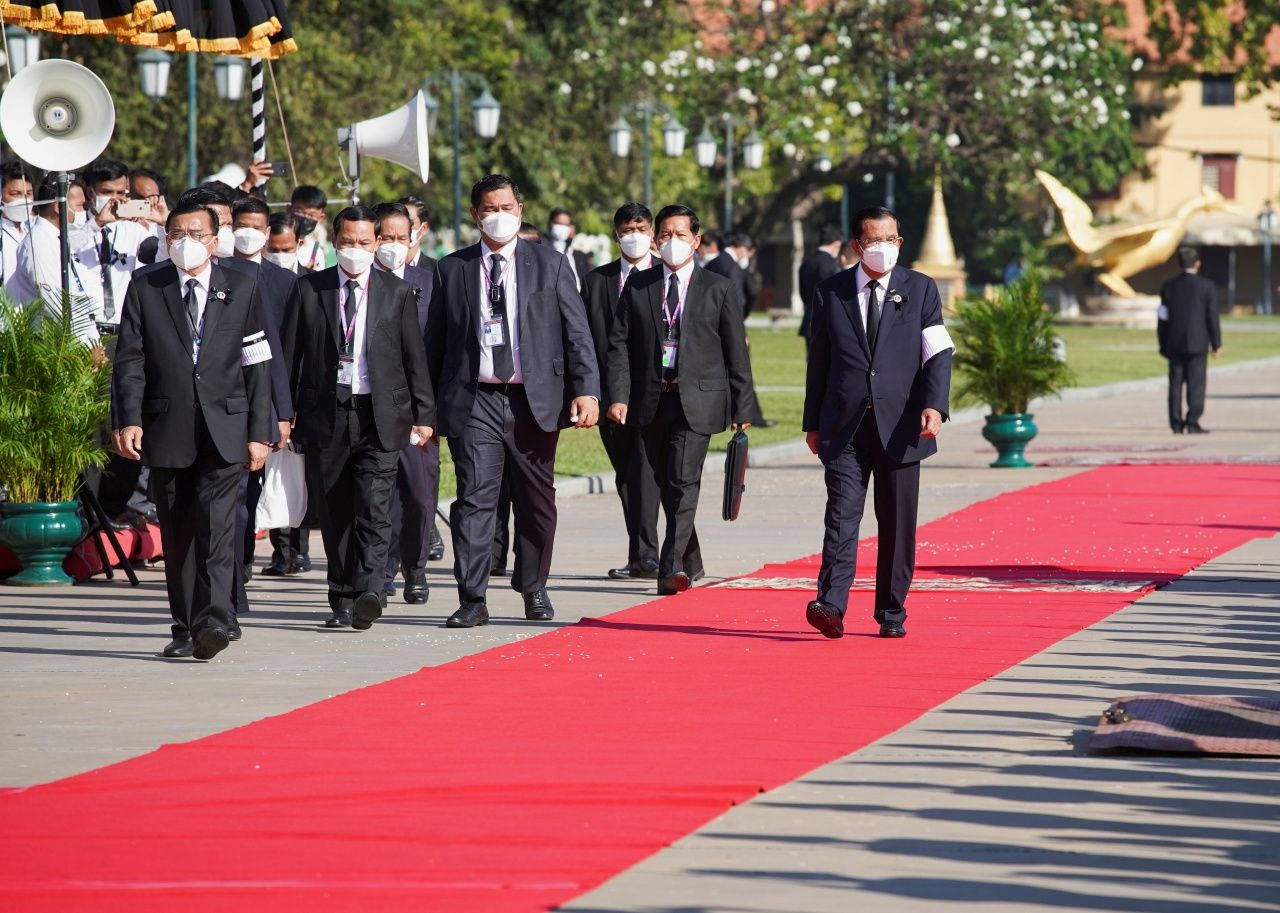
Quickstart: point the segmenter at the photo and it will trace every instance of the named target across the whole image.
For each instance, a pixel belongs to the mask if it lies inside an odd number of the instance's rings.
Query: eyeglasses
[[[880,243],[901,244],[904,239],[899,236],[890,236],[892,237],[880,238],[858,239],[857,242],[864,249],[875,244]]]
[[[189,238],[198,242],[202,242],[211,237],[212,233],[205,231],[192,231],[174,230],[166,233],[166,239],[171,243],[176,243],[186,238]]]

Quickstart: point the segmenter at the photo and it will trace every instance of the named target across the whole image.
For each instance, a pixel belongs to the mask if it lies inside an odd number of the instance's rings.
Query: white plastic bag
[[[307,510],[307,495],[304,456],[286,449],[269,452],[266,462],[262,491],[258,504],[255,519],[257,530],[292,528],[302,525]]]

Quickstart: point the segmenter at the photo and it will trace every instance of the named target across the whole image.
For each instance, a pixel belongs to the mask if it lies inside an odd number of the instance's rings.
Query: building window
[[[1233,106],[1235,102],[1235,84],[1233,75],[1214,75],[1206,74],[1201,76],[1202,88],[1202,105],[1206,107],[1213,106]]]
[[[1236,171],[1238,156],[1233,154],[1204,154],[1201,161],[1201,183],[1216,190],[1228,199],[1234,199],[1236,195]]]

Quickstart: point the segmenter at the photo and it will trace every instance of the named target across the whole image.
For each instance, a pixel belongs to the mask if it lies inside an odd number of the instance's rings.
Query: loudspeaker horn
[[[114,105],[110,92],[98,76],[84,66],[66,60],[46,59],[27,66],[12,79],[0,97],[0,121],[4,126],[5,137],[15,154],[30,164],[50,172],[71,171],[90,163],[100,155],[111,139],[115,121]]]
[[[339,142],[353,145],[355,153],[390,161],[408,168],[416,173],[424,183],[428,180],[429,161],[426,104],[423,92],[419,90],[405,105],[382,116],[355,123],[345,130],[339,130]]]

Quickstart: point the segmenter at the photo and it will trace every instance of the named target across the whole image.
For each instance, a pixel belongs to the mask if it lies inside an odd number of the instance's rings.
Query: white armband
[[[1157,321],[1168,321],[1169,315],[1168,307],[1162,304],[1158,306],[1157,313]]]
[[[956,348],[943,324],[937,324],[923,329],[921,333],[921,359],[922,365],[934,356],[948,349]]]
[[[264,331],[260,331],[243,338],[241,363],[242,367],[246,367],[270,360],[272,356],[271,350]]]

